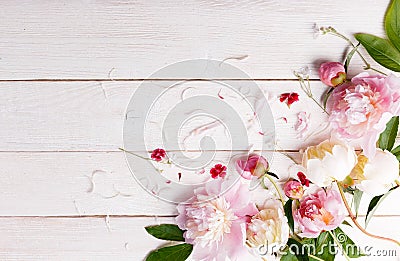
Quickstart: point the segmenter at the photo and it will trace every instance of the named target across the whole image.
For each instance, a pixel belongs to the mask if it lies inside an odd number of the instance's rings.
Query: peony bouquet
[[[182,242],[155,250],[148,255],[147,260],[186,260],[189,256],[194,260],[334,260],[336,253],[325,247],[335,245],[347,259],[359,257],[365,255],[342,229],[340,225],[352,225],[344,220],[348,216],[354,225],[368,236],[392,242],[398,246],[399,241],[370,233],[357,221],[357,213],[363,194],[373,197],[369,205],[366,224],[384,197],[400,186],[399,175],[400,146],[394,147],[399,124],[400,106],[400,79],[386,69],[396,72],[400,70],[400,1],[394,0],[389,7],[385,19],[386,39],[367,34],[355,34],[358,45],[331,27],[317,28],[320,33],[334,35],[346,40],[352,47],[344,62],[326,62],[321,65],[319,71],[320,80],[329,88],[320,103],[312,94],[307,74],[303,72],[295,72],[304,91],[327,114],[331,133],[330,139],[303,149],[302,162],[295,162],[295,171],[283,180],[287,173],[272,173],[267,159],[261,155],[253,154],[245,155],[234,160],[236,176],[228,171],[226,166],[217,163],[210,171],[212,181],[194,191],[193,197],[177,206],[176,224],[168,224],[146,227],[147,232],[160,239]],[[353,55],[359,55],[365,63],[365,71],[349,79],[347,71]],[[384,72],[372,67],[359,51],[361,44],[375,61],[386,68]],[[253,181],[258,181],[267,192],[257,201],[252,196],[253,191],[250,187]],[[295,93],[286,93],[277,98],[289,106],[298,100],[299,95]],[[157,148],[150,157],[159,162],[165,157],[165,151]],[[306,118],[304,114],[299,128],[304,128]]]

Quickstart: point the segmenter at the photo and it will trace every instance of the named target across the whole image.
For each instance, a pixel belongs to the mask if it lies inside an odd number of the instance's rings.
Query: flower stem
[[[310,96],[310,97],[323,111],[324,112],[329,115],[330,115],[322,105],[316,100],[315,99],[313,96]]]
[[[333,28],[332,27],[328,27],[323,29],[323,32],[329,34],[336,36],[344,40],[350,44],[353,48],[357,48],[356,47],[352,41],[349,38],[338,32]],[[371,66],[361,53],[357,50],[356,51],[356,52],[365,64],[364,70],[372,70],[381,74],[386,75],[385,73],[375,68],[371,67]]]
[[[368,232],[358,223],[357,218],[352,212],[352,211],[346,199],[342,188],[340,184],[336,181],[338,188],[344,204],[347,210],[349,215],[353,222],[357,227],[360,231],[369,236],[373,238],[375,238],[388,241],[396,244],[399,246],[400,246],[400,242],[397,241],[393,239],[379,236],[372,234]]]
[[[140,158],[145,160],[149,160],[154,161],[150,158],[147,158],[132,152],[126,150],[122,148],[120,148],[118,149],[124,152]]]
[[[279,189],[279,188],[274,180],[267,174],[266,174],[263,176],[262,183],[264,187],[265,188],[266,188],[264,182],[264,178],[267,177],[267,178],[273,185],[279,196],[280,200],[284,206],[285,203],[283,197]]]
[[[343,255],[346,259],[346,260],[350,261],[350,259],[345,251],[345,248],[344,250],[337,238],[335,234],[334,236],[334,232],[333,234],[332,231],[328,231],[329,234],[331,235],[337,246],[341,248],[342,250]]]
[[[295,71],[294,74],[298,79],[300,84],[300,86],[304,93],[316,103],[322,110],[324,112],[329,115],[329,114],[326,110],[313,96],[308,75],[303,77],[301,74]]]

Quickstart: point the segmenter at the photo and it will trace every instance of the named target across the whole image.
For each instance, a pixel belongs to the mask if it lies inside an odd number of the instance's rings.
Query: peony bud
[[[328,62],[321,64],[319,71],[319,76],[322,82],[327,85],[333,87],[337,86],[345,82],[346,80],[346,73],[343,64],[342,64],[338,62]]]
[[[262,156],[256,155],[257,154],[252,154],[247,157],[238,159],[236,162],[236,169],[243,178],[247,179],[251,179],[252,176],[260,177],[264,175],[269,169],[269,164],[267,160]]]
[[[292,199],[299,199],[303,197],[304,191],[302,184],[300,182],[293,180],[285,183],[284,187],[284,191],[286,196]]]

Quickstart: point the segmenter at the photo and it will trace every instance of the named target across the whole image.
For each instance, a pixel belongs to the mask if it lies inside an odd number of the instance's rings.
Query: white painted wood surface
[[[315,70],[319,60],[334,60],[341,59],[346,45],[342,40],[331,37],[313,39],[313,29],[314,23],[324,26],[333,26],[342,32],[348,34],[365,31],[383,34],[382,20],[389,1],[364,0],[360,2],[341,0],[336,1],[278,0],[256,1],[219,1],[195,0],[175,2],[166,0],[158,1],[98,1],[86,0],[80,1],[34,2],[26,0],[18,1],[18,5],[9,1],[3,1],[1,10],[0,79],[116,79],[120,78],[137,79],[146,78],[161,67],[171,63],[194,58],[207,58],[219,60],[247,55],[247,59],[240,61],[231,60],[232,64],[248,72],[251,77],[262,79],[293,79],[292,70],[308,65]]]
[[[141,260],[145,257],[149,250],[159,246],[165,245],[165,242],[154,238],[147,234],[143,227],[149,225],[174,222],[173,218],[138,217],[134,218],[128,217],[112,217],[101,216],[97,217],[67,218],[63,217],[33,218],[21,218],[7,219],[1,218],[0,259],[5,260],[129,260]],[[376,255],[368,258],[362,258],[356,260],[396,260],[396,257],[378,257],[377,249],[387,252],[396,248],[390,244],[382,244],[379,240],[367,239],[358,233],[356,229],[344,227],[346,231],[354,234],[363,249],[373,247],[370,251],[371,255]],[[389,227],[385,225],[398,221],[395,217],[381,217],[371,221],[370,230],[376,233],[382,233],[394,237],[400,233],[399,227]],[[346,260],[340,257],[336,260]]]
[[[312,69],[312,78],[317,79],[316,68],[322,60],[342,60],[346,44],[333,36],[313,37],[313,24],[333,26],[343,33],[368,32],[383,35],[382,20],[388,1],[277,1],[183,1],[176,3],[169,1],[85,1],[2,1],[0,11],[0,251],[0,260],[142,260],[148,252],[163,243],[146,234],[143,227],[147,225],[173,221],[174,205],[158,200],[143,190],[130,173],[122,152],[117,149],[123,145],[122,130],[126,107],[131,96],[145,78],[164,66],[178,61],[201,58],[224,60],[248,73],[257,83],[269,98],[276,126],[276,142],[280,150],[287,150],[296,160],[300,157],[298,150],[327,138],[327,132],[318,132],[326,117],[315,104],[302,93],[291,71],[306,65]],[[397,203],[400,195],[397,191],[388,197],[369,226],[371,232],[399,239],[400,210]],[[310,112],[311,127],[305,138],[300,139],[294,128],[296,116],[301,111]],[[228,159],[230,146],[222,130],[209,133],[218,143],[217,160]],[[292,162],[281,153],[275,153],[271,169],[282,176],[287,175]],[[396,249],[393,245],[368,238],[354,230],[351,236],[364,247],[370,245],[383,249]],[[277,101],[278,94],[291,91],[300,93],[300,102],[289,108]],[[192,89],[184,95],[195,95],[197,90],[218,98],[219,89],[199,84],[197,89]],[[161,146],[162,140],[153,135],[158,132],[156,126],[147,138],[149,149]],[[184,148],[196,154],[201,135],[188,140]],[[311,82],[315,97],[320,97],[326,89],[320,82]],[[257,129],[252,129],[249,136],[255,149],[259,146]],[[363,258],[367,260],[399,260],[400,250],[397,248],[397,257]],[[361,61],[355,58],[354,65],[351,75],[361,71]],[[182,129],[184,134],[197,126],[190,124]],[[221,94],[228,100],[232,93],[224,89]],[[161,107],[156,117],[163,118],[166,113]],[[367,201],[363,202],[360,213],[365,214]],[[156,81],[167,85],[169,81]],[[238,111],[245,109],[238,104]]]

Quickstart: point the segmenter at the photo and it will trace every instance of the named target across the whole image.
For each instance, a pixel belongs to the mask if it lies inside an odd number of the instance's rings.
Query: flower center
[[[347,90],[344,99],[348,106],[345,113],[350,124],[359,124],[364,122],[368,120],[369,115],[375,111],[377,106],[377,99],[374,94],[369,88],[365,88],[364,86],[358,85],[356,88],[356,92],[351,92]]]
[[[218,198],[218,199],[205,203],[199,209],[198,207],[190,209],[189,211],[192,218],[188,221],[187,226],[194,233],[190,237],[202,244],[204,246],[208,245],[213,242],[220,241],[223,237],[225,233],[230,233],[230,228],[233,221],[237,219],[236,215],[234,213],[230,208],[230,204],[226,202],[224,198]]]

